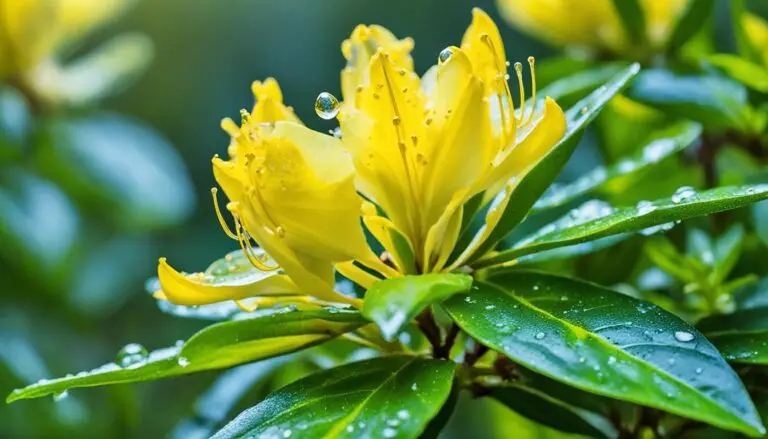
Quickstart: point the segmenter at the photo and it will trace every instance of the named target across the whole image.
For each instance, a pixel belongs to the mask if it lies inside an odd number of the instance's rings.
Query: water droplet
[[[416,391],[418,389],[418,385],[415,383],[413,383],[411,387],[411,388],[412,391]]]
[[[696,374],[701,374],[703,371],[703,369],[699,367],[700,368],[696,368],[695,371]]]
[[[189,361],[186,357],[180,357],[177,359],[177,363],[180,367],[184,368],[188,366],[189,366],[190,362]]]
[[[349,425],[346,427],[346,431],[350,433],[352,433],[354,431],[354,427],[353,425]]]
[[[115,362],[121,367],[129,367],[143,364],[148,359],[148,352],[146,348],[140,344],[136,343],[129,343],[118,351]]]
[[[692,199],[696,196],[696,190],[689,186],[682,186],[673,194],[671,199],[674,204],[678,204],[685,201]]]
[[[547,335],[543,332],[539,332],[535,334],[535,339],[540,340],[544,339],[546,336]]]
[[[617,360],[616,357],[612,356],[609,356],[607,363],[610,365],[615,364]]]
[[[560,299],[562,301],[567,301],[569,300],[568,297],[569,296],[561,296]]]
[[[398,431],[390,427],[388,427],[383,429],[382,434],[385,438],[392,438],[396,436]]]
[[[590,111],[588,106],[583,106],[580,111],[581,115],[586,115]]]
[[[403,409],[401,411],[400,409],[397,413],[398,418],[405,420],[409,418],[410,416],[409,412],[407,410]]]
[[[652,202],[643,200],[637,203],[636,207],[638,215],[645,215],[650,213],[656,210],[658,208]]]
[[[470,297],[471,296],[466,296],[465,298],[465,302],[471,304],[477,302]]]
[[[389,419],[386,421],[387,425],[394,427],[395,427],[399,426],[401,421],[399,419],[391,418],[393,419]]]
[[[338,113],[340,108],[340,104],[337,98],[333,95],[327,92],[323,92],[318,95],[315,104],[315,108],[317,115],[323,119],[328,120],[335,118]]]
[[[331,133],[335,138],[337,138],[341,139],[342,137],[342,131],[340,127],[337,127],[333,129]]]
[[[689,342],[693,340],[694,339],[694,335],[692,333],[684,331],[676,331],[674,334],[675,339],[681,342]]]
[[[438,56],[438,64],[442,64],[446,62],[452,57],[455,52],[453,47],[447,47],[440,52]]]
[[[583,364],[584,363],[586,362],[586,358],[582,356],[583,357],[579,357],[578,362]]]
[[[292,435],[292,431],[290,429],[283,431],[283,437],[287,439],[288,438]]]
[[[69,395],[67,390],[61,392],[53,394],[53,400],[54,402],[58,402],[62,401],[68,397]]]
[[[486,305],[484,309],[486,310],[490,310],[495,309],[496,306],[494,305]]]

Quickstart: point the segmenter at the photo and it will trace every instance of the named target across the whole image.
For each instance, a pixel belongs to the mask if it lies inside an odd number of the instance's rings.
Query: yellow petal
[[[507,69],[504,45],[497,27],[491,18],[482,10],[474,7],[472,22],[464,34],[461,47],[471,61],[476,74],[482,78],[492,91],[503,92],[499,88],[498,74],[504,75]]]
[[[236,278],[230,281],[214,283],[206,278],[206,274],[200,273],[189,275],[184,275],[175,270],[167,263],[165,258],[160,258],[158,266],[158,275],[162,291],[165,296],[170,302],[181,305],[200,305],[214,303],[229,300],[237,300],[257,296],[280,295],[294,295],[300,293],[295,283],[285,275],[273,273],[264,273],[258,274],[254,268],[252,275]]]
[[[375,215],[363,215],[363,221],[366,227],[374,237],[384,248],[391,256],[394,263],[400,272],[407,273],[416,273],[415,260],[415,254],[413,245],[405,234],[396,227],[394,223],[387,218]]]
[[[264,82],[254,81],[251,86],[256,102],[251,113],[250,124],[255,125],[266,123],[274,123],[280,121],[288,121],[300,123],[292,108],[288,107],[283,104],[283,96],[277,80],[268,77]]]
[[[357,88],[368,84],[368,68],[371,59],[379,49],[389,53],[393,63],[402,69],[413,72],[413,63],[410,53],[413,48],[413,40],[409,38],[399,40],[386,28],[376,25],[368,26],[360,25],[355,28],[350,37],[342,43],[342,52],[347,61],[347,66],[342,72],[342,95],[345,102],[355,103],[356,92]]]
[[[496,160],[495,166],[482,183],[485,188],[490,187],[494,182],[506,181],[514,177],[520,178],[543,158],[562,138],[566,131],[567,122],[563,111],[553,99],[546,97],[544,104],[544,110],[538,119],[534,121],[532,127],[522,132],[518,132],[518,139],[516,145],[509,151],[501,154]]]
[[[424,246],[424,271],[429,272],[440,271],[452,252],[456,242],[459,236],[462,220],[463,209],[461,209],[464,200],[466,200],[466,190],[456,193],[444,212],[444,213],[434,225],[429,230],[427,234]]]
[[[427,162],[422,169],[423,227],[427,229],[437,222],[456,193],[472,186],[479,177],[484,173],[492,159],[495,150],[494,139],[491,138],[488,108],[484,100],[484,89],[482,81],[472,75],[472,68],[468,58],[458,49],[449,60],[439,67],[438,73],[434,121],[429,128],[429,139],[423,152]],[[465,193],[469,198],[473,193]]]
[[[338,272],[348,279],[366,289],[368,289],[381,280],[375,276],[358,267],[353,262],[349,261],[336,264],[335,266]]]

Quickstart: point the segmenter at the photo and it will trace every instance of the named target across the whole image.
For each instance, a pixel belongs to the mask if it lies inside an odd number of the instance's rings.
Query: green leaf
[[[570,157],[577,146],[586,128],[598,115],[601,109],[617,94],[622,91],[640,70],[639,64],[633,64],[614,77],[607,83],[593,92],[575,106],[566,112],[567,121],[567,130],[563,138],[530,172],[526,174],[517,186],[509,201],[506,210],[502,213],[500,221],[483,245],[475,252],[476,256],[482,255],[493,248],[518,225],[522,222],[533,205],[551,184]]]
[[[616,437],[617,433],[612,429],[608,420],[597,414],[559,400],[541,391],[524,385],[510,384],[502,387],[494,388],[489,395],[522,416],[559,431],[591,437],[608,438]]]
[[[215,435],[212,439],[227,439],[257,437],[326,438],[359,437],[417,438],[447,400],[451,391],[455,364],[451,362],[407,356],[391,356],[353,363],[311,375],[276,391],[259,404],[245,411]]]
[[[699,322],[697,326],[720,351],[725,358],[732,362],[752,364],[768,365],[768,307],[736,311],[734,314],[710,317]]]
[[[699,332],[677,317],[658,307],[592,284],[538,272],[500,270],[492,273],[483,281],[476,281],[471,295],[458,295],[444,303],[444,307],[460,327],[472,337],[529,369],[586,391],[664,410],[721,427],[755,435],[766,432],[739,378],[714,348]]]
[[[32,118],[28,102],[20,92],[11,87],[0,87],[0,163],[8,159],[18,159],[22,154],[26,146],[32,123]]]
[[[599,218],[572,226],[559,228],[553,224],[510,249],[494,254],[478,261],[474,266],[480,268],[500,264],[514,260],[522,256],[559,247],[568,246],[619,234],[642,231],[646,234],[653,232],[652,226],[663,229],[672,227],[676,221],[742,207],[768,198],[768,185],[755,185],[757,186],[722,187],[703,192],[697,192],[690,188],[680,188],[671,198],[658,200],[653,202],[641,202],[635,207],[620,208]]]
[[[768,92],[768,70],[761,66],[738,56],[727,54],[715,54],[705,58],[708,62],[724,71],[730,77],[740,82],[748,87],[763,93]]]
[[[752,206],[751,211],[755,226],[756,231],[758,236],[765,245],[768,246],[768,202],[760,202]]]
[[[626,93],[629,97],[638,101],[659,108],[672,116],[699,121],[710,130],[726,129],[730,128],[745,129],[748,124],[746,114],[748,110],[747,91],[742,85],[725,77],[698,75],[679,75],[664,69],[643,70]]]
[[[715,267],[712,274],[715,286],[721,283],[724,282],[735,266],[741,256],[744,237],[744,227],[740,224],[733,224],[728,231],[718,238],[714,246]]]
[[[637,44],[642,43],[645,39],[646,28],[645,17],[643,10],[638,0],[613,0],[613,5],[619,17],[631,40]]]
[[[357,312],[335,309],[324,309],[313,311],[290,311],[262,313],[257,312],[250,314],[248,318],[215,324],[201,330],[180,346],[165,348],[151,352],[144,361],[137,361],[122,367],[116,363],[108,363],[93,370],[52,380],[44,380],[13,392],[8,398],[8,402],[59,393],[71,388],[100,386],[110,384],[144,381],[182,375],[205,370],[224,368],[285,354],[318,344],[360,327],[367,323]]]
[[[713,12],[715,4],[715,0],[690,0],[688,4],[677,24],[668,42],[668,47],[674,50],[679,49],[701,30]]]
[[[46,132],[49,145],[40,149],[37,158],[41,167],[48,176],[77,197],[87,207],[105,212],[121,225],[130,229],[140,229],[165,227],[181,221],[191,212],[194,202],[192,185],[181,158],[169,143],[146,125],[115,115],[99,115],[68,120],[58,119],[50,124]]]
[[[682,122],[660,131],[654,133],[642,149],[632,156],[619,161],[608,167],[598,167],[587,173],[572,183],[565,186],[553,185],[536,203],[533,208],[532,213],[538,212],[565,204],[577,198],[590,193],[601,187],[607,182],[628,175],[638,173],[654,165],[669,156],[684,149],[694,143],[703,131],[701,125],[693,122]]]
[[[597,88],[609,82],[618,74],[627,67],[627,63],[608,63],[595,68],[583,69],[579,69],[577,72],[566,75],[562,75],[555,81],[541,89],[539,93],[543,96],[548,96],[556,100],[563,107],[569,107],[575,104]]]
[[[80,237],[81,220],[72,202],[56,185],[20,168],[5,167],[0,174],[0,252],[11,261],[16,261],[28,271],[39,276],[48,276],[59,269],[71,255]]]
[[[367,291],[362,311],[362,315],[376,323],[380,328],[385,339],[389,341],[393,340],[406,324],[410,322],[422,311],[431,304],[438,303],[458,293],[468,291],[472,283],[472,277],[465,274],[432,273],[434,274],[412,275],[383,280],[377,283]]]

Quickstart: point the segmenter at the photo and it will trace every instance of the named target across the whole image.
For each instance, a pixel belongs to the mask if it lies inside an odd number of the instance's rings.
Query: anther
[[[520,99],[519,116],[518,120],[521,124],[524,118],[525,100],[525,92],[523,79],[522,72],[522,65],[519,61],[514,64],[514,68],[517,77],[520,95]]]
[[[532,94],[531,101],[532,101],[530,114],[526,119],[523,125],[530,123],[533,119],[536,107],[536,87],[535,64],[535,59],[533,56],[529,56],[527,60],[529,65],[531,78],[531,86]],[[524,108],[520,111],[524,110]]]

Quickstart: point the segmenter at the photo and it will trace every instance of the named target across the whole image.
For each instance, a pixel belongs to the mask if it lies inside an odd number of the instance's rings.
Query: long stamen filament
[[[497,78],[502,88],[502,92],[497,94],[499,102],[501,118],[502,118],[502,148],[506,146],[511,123],[512,123],[511,116],[508,124],[507,119],[507,108],[514,109],[514,106],[508,82],[508,77],[506,68],[507,64],[502,64],[492,41],[488,34],[483,34],[480,39],[488,48],[494,60],[494,62],[499,73]],[[509,107],[504,107],[506,103]]]
[[[536,86],[535,63],[535,58],[529,55],[528,62],[530,67],[531,85],[532,96],[531,99],[531,109],[530,113],[522,125],[524,126],[528,124],[533,120],[535,112],[536,106]],[[524,110],[524,108],[520,111]]]
[[[525,91],[522,73],[522,64],[519,62],[514,63],[514,67],[518,81],[519,91],[520,95],[519,112],[519,118],[517,118],[518,124],[522,124],[524,118],[525,104]]]
[[[243,253],[252,265],[258,269],[266,272],[278,270],[280,266],[269,266],[259,259],[250,243],[250,236],[247,235],[247,231],[240,232],[243,228],[237,216],[234,216],[235,222],[235,226],[237,233],[237,237]]]
[[[238,238],[236,234],[231,231],[224,218],[220,210],[217,198],[218,188],[211,188],[211,193],[212,195],[215,212],[221,227],[225,234],[231,238],[237,240]]]

